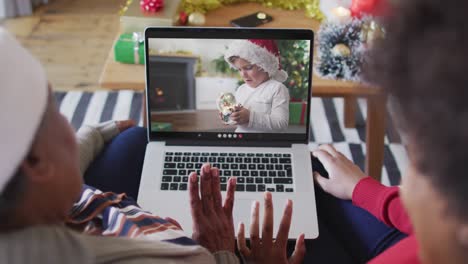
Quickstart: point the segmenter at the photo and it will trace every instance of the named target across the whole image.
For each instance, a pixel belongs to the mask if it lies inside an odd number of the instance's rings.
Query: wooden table
[[[364,97],[367,101],[366,142],[366,154],[365,169],[367,174],[380,181],[384,154],[384,143],[386,108],[386,99],[379,88],[365,86],[359,83],[328,80],[313,75],[313,96],[322,97],[343,97],[345,100],[344,115],[345,119],[345,127],[350,128],[355,126],[355,113],[357,105],[357,97]],[[206,26],[221,27],[225,27],[229,26],[229,20],[258,11],[263,11],[273,16],[274,20],[262,27],[283,28],[308,28],[317,32],[319,25],[318,21],[305,17],[304,10],[287,11],[276,9],[267,8],[257,3],[244,3],[225,6],[210,12],[206,15]],[[113,50],[111,50],[104,66],[99,82],[102,87],[115,90],[124,89],[132,89],[140,91],[145,91],[145,79],[144,66],[140,65],[132,65],[119,63],[114,60]]]
[[[218,110],[197,110],[195,111],[190,111],[184,112],[178,111],[170,113],[158,112],[152,113],[151,120],[153,122],[171,123],[173,128],[172,131],[177,132],[191,131],[196,132],[210,131],[223,132],[234,132],[235,128],[234,126],[227,126],[222,123],[219,119],[219,114]],[[213,120],[217,121],[219,122],[213,122]]]

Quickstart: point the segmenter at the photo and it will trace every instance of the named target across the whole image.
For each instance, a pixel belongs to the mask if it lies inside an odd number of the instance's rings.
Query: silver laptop
[[[238,177],[234,213],[235,226],[238,222],[250,223],[251,206],[253,201],[260,201],[260,211],[263,218],[263,199],[265,190],[272,193],[274,205],[274,233],[278,230],[286,200],[291,199],[294,204],[290,238],[295,239],[302,233],[309,239],[318,237],[318,225],[310,154],[307,145],[308,141],[311,93],[313,46],[314,33],[310,30],[288,29],[185,28],[148,28],[145,33],[148,140],[138,198],[138,203],[144,208],[159,216],[169,216],[177,220],[188,234],[192,233],[188,188],[188,175],[193,171],[198,171],[205,162],[220,169],[221,187],[224,198],[228,177]],[[279,56],[281,67],[271,67]],[[270,58],[269,65],[265,64],[265,58]],[[243,112],[243,117],[233,114]]]

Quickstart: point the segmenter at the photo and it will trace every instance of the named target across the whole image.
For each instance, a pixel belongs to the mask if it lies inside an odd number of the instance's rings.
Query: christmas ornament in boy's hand
[[[235,109],[239,107],[242,105],[238,104],[237,104],[235,96],[231,93],[223,93],[218,97],[216,102],[220,117],[224,123],[228,125],[232,125],[236,123],[236,122],[230,119],[231,114],[237,110]]]

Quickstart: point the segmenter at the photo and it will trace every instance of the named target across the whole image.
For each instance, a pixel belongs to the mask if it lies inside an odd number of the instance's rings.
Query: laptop
[[[193,233],[188,190],[188,175],[193,171],[198,171],[205,162],[220,169],[221,190],[224,199],[228,177],[237,177],[234,210],[234,221],[236,226],[241,221],[245,223],[248,235],[252,201],[260,201],[260,217],[263,217],[263,199],[265,190],[272,193],[274,208],[274,233],[278,230],[286,200],[293,200],[293,216],[289,235],[292,240],[304,232],[306,239],[318,238],[318,225],[310,153],[307,146],[308,142],[312,78],[312,66],[314,33],[310,30],[292,29],[186,28],[182,27],[160,28],[152,27],[145,30],[146,72],[146,109],[148,124],[148,140],[138,196],[138,204],[156,215],[172,217],[178,221],[187,234]],[[288,74],[279,78],[270,76],[269,72],[247,60],[228,59],[226,54],[237,54],[247,48],[254,52],[274,51],[273,45],[277,47],[281,57],[282,70]],[[264,82],[255,83],[256,76],[245,73],[256,67],[257,74],[268,73]],[[239,110],[248,110],[244,120],[239,119],[234,123],[230,115]],[[242,43],[235,50],[232,43]],[[270,43],[266,50],[262,43]],[[267,64],[262,67],[272,70]]]

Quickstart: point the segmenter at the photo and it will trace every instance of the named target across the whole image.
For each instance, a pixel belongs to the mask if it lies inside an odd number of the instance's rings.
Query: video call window
[[[148,100],[150,108],[150,123],[153,131],[198,132],[274,133],[306,133],[306,128],[310,75],[310,40],[277,40],[255,39],[230,40],[204,39],[164,39],[150,38],[149,43],[148,70]]]

